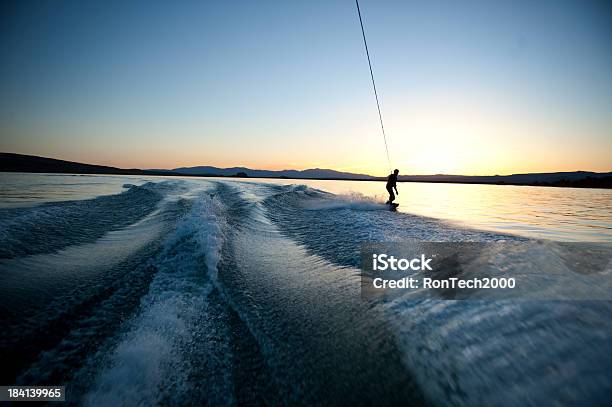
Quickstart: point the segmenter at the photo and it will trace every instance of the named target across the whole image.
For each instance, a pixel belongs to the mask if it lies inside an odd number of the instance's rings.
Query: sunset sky
[[[0,151],[30,154],[119,167],[164,168],[199,165],[238,166],[267,169],[326,168],[383,175],[388,169],[354,0],[310,1],[214,1],[174,2],[4,1],[0,6]],[[612,171],[612,6],[607,1],[360,1],[388,137],[392,164],[404,174],[498,174],[579,170]]]

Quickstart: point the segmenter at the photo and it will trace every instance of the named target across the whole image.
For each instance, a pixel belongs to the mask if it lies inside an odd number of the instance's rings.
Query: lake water
[[[529,237],[563,241],[612,242],[612,190],[523,186],[417,183],[400,183],[396,202],[401,203],[397,211],[445,220],[470,227],[516,234]],[[19,174],[1,173],[0,178],[0,207],[14,207],[39,204],[44,202],[83,199],[120,192],[125,182],[140,184],[150,181],[157,182],[161,177],[113,176],[92,176]],[[343,196],[351,200],[359,200],[361,195],[383,203],[387,198],[383,182],[360,181],[251,179],[246,182],[279,184],[284,185],[301,184]],[[193,183],[194,178],[185,178]]]
[[[80,405],[241,405],[246,404],[393,405],[604,405],[612,391],[612,301],[501,301],[420,299],[401,294],[387,302],[360,297],[360,244],[370,242],[438,241],[451,242],[526,242],[532,238],[580,242],[612,243],[612,196],[609,190],[503,186],[399,183],[399,212],[393,213],[384,205],[383,182],[315,181],[115,176],[0,174],[0,383],[23,385],[67,385],[69,402]],[[518,260],[506,252],[493,252],[500,270],[509,270],[519,261],[520,272],[546,282],[563,275],[571,280],[591,281],[565,268],[563,256],[535,251]]]

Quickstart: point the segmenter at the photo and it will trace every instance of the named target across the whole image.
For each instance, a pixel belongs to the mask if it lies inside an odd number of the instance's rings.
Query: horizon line
[[[330,168],[312,167],[303,169],[287,168],[280,170],[274,170],[262,168],[254,168],[237,165],[226,167],[221,167],[205,164],[189,166],[180,166],[169,169],[163,168],[146,168],[132,167],[128,168],[115,166],[104,164],[96,164],[51,157],[11,152],[0,152],[0,154],[12,155],[25,157],[40,158],[59,161],[76,164],[112,168],[112,169],[128,171],[132,170],[147,171],[176,171],[182,169],[189,169],[201,167],[208,167],[220,170],[241,169],[256,171],[282,172],[287,171],[294,171],[301,172],[315,170],[333,171],[339,173],[360,176],[358,175],[376,178],[383,178],[388,175],[373,175],[361,172],[350,172],[338,170]],[[570,171],[552,171],[530,172],[521,172],[506,174],[489,174],[485,175],[479,174],[457,174],[445,173],[413,174],[403,174],[400,172],[399,176],[410,177],[452,176],[461,177],[504,177],[516,175],[545,174],[578,173],[582,173],[605,174],[612,173],[612,170],[608,171],[594,171],[578,169]]]

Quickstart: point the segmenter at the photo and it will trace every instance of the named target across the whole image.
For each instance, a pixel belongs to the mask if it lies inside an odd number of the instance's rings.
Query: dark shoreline
[[[43,157],[25,155],[10,153],[0,153],[0,172],[13,173],[63,174],[84,175],[125,175],[182,177],[256,179],[321,180],[366,181],[385,181],[387,177],[358,177],[347,173],[347,177],[321,177],[311,176],[307,177],[279,176],[267,176],[263,175],[249,176],[245,171],[230,175],[206,173],[196,174],[169,170],[161,171],[156,170],[128,169],[97,165],[86,164]],[[572,188],[612,189],[612,173],[594,173],[578,171],[571,173],[518,174],[503,176],[422,175],[410,175],[400,176],[399,182],[439,183],[448,184],[535,186]],[[527,181],[520,182],[508,180],[502,178],[519,177],[535,179],[539,176],[549,176],[555,174],[559,179],[552,182],[542,181]],[[496,180],[487,180],[492,178]]]
[[[349,178],[307,178],[275,177],[267,176],[253,177],[229,176],[209,174],[187,174],[143,171],[137,172],[121,171],[123,172],[62,172],[58,171],[54,172],[42,171],[10,171],[0,170],[0,173],[44,174],[67,175],[129,175],[152,176],[175,177],[208,178],[221,178],[250,180],[257,179],[273,179],[296,180],[338,181],[353,181],[360,182],[364,181],[377,182],[385,182],[384,178],[363,179]],[[446,184],[488,185],[509,186],[531,186],[544,187],[567,188],[590,189],[612,189],[612,180],[604,179],[609,183],[603,186],[599,186],[581,185],[576,182],[572,182],[573,185],[566,185],[558,183],[519,183],[497,182],[467,181],[423,180],[398,180],[399,183],[423,183]]]

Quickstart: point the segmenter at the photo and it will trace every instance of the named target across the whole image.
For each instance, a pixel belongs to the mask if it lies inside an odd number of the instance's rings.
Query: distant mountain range
[[[114,167],[86,164],[43,157],[10,153],[0,153],[0,172],[64,173],[77,174],[104,174],[186,176],[262,178],[313,179],[358,180],[383,180],[387,177],[377,177],[369,175],[335,171],[330,169],[284,170],[278,171],[251,169],[243,167],[221,168],[209,166],[183,167],[170,170],[162,169],[123,169]],[[538,173],[484,176],[447,175],[443,174],[431,175],[400,175],[399,181],[416,182],[492,184],[525,185],[575,187],[612,188],[612,172],[600,173],[581,171],[572,172]]]
[[[0,172],[20,172],[43,173],[58,173],[81,174],[118,174],[131,175],[129,174],[144,175],[149,173],[139,169],[122,169],[114,167],[97,165],[86,164],[37,156],[25,155],[10,153],[0,153]]]
[[[601,173],[582,171],[574,171],[572,172],[533,173],[505,175],[481,176],[447,175],[443,174],[431,175],[412,175],[400,176],[399,179],[403,181],[424,182],[466,183],[506,184],[523,184],[528,185],[553,184],[563,182],[575,182],[589,179],[600,180],[612,177],[612,172]]]
[[[205,176],[235,176],[238,174],[256,178],[280,178],[313,179],[344,179],[361,180],[368,179],[373,180],[377,178],[370,175],[341,172],[329,169],[324,169],[288,170],[282,170],[278,171],[251,169],[243,167],[220,168],[209,166],[199,166],[195,167],[186,167],[176,168],[168,171],[174,173],[181,174]]]

